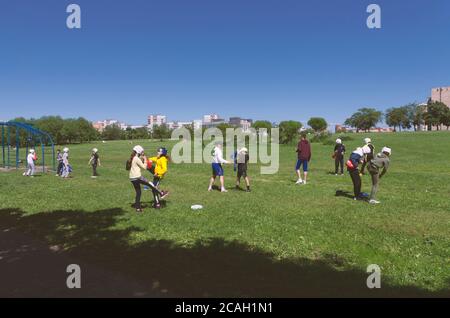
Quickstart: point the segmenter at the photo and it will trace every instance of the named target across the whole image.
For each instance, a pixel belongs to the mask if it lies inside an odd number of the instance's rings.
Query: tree
[[[279,123],[280,135],[280,142],[283,144],[287,144],[291,142],[297,137],[302,126],[303,125],[299,122],[295,121],[283,121]]]
[[[272,123],[268,122],[270,121],[265,121],[260,120],[256,121],[252,124],[252,128],[254,128],[258,133],[260,129],[266,129],[268,134],[270,134],[271,133]]]
[[[317,133],[324,131],[327,129],[328,125],[327,121],[323,118],[317,117],[312,117],[308,122],[307,124]]]
[[[102,138],[106,140],[120,140],[123,135],[122,129],[121,129],[119,125],[115,124],[105,127],[102,133]]]
[[[393,127],[395,131],[397,126],[398,127],[400,132],[403,129],[410,129],[412,126],[411,111],[408,105],[404,106],[395,108],[391,108],[386,111],[385,117],[385,121],[388,126]]]
[[[170,137],[170,131],[167,125],[163,124],[162,125],[156,126],[153,127],[152,136],[156,139],[160,139],[160,141],[164,141],[162,140]]]
[[[377,123],[381,121],[382,116],[382,112],[376,110],[372,108],[361,108],[343,123],[348,126],[355,127],[358,133],[360,130],[369,131],[373,127],[375,127]]]
[[[443,117],[443,122],[441,123],[446,126],[447,130],[449,130],[450,124],[450,108],[447,108],[447,109]]]
[[[425,122],[427,125],[429,130],[430,130],[435,126],[439,131],[439,126],[443,124],[444,124],[446,113],[448,110],[448,108],[444,103],[440,102],[432,102],[430,101],[427,106],[427,110],[425,116]]]

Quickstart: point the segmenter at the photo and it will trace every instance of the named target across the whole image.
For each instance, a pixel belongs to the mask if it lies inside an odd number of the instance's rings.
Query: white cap
[[[387,154],[391,155],[391,148],[385,147],[382,149],[383,154],[384,153],[389,153]]]
[[[29,151],[32,155],[33,153],[34,155],[35,151],[34,149],[30,149]]]
[[[244,147],[242,148],[241,148],[240,152],[243,153],[243,152],[247,153],[248,151],[249,150],[245,147]]]
[[[342,140],[338,138],[337,140],[336,138],[336,143],[338,144],[342,144]]]
[[[138,155],[139,153],[139,155],[143,153],[144,151],[143,147],[139,145],[136,145],[133,149]]]
[[[359,147],[354,151],[352,152],[355,153],[361,156],[362,157],[364,155],[363,150],[361,147]]]
[[[68,151],[69,153],[69,147],[68,149],[67,147],[63,149],[63,152],[67,153]]]
[[[362,147],[362,150],[364,154],[370,154],[372,151],[370,147],[366,145]]]
[[[371,139],[372,138],[365,138],[364,140],[365,144],[368,144],[372,142]]]
[[[98,150],[97,148],[93,148],[92,150],[95,154],[96,152],[97,154]]]

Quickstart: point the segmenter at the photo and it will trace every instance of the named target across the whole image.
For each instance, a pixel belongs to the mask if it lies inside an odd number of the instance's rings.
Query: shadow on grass
[[[124,228],[115,227],[119,218],[127,212],[120,209],[102,210],[94,212],[74,211],[57,211],[28,215],[17,209],[2,209],[0,213],[0,273],[2,280],[0,295],[5,297],[28,296],[42,297],[67,296],[107,297],[124,296],[227,297],[427,297],[450,296],[449,291],[431,292],[411,286],[407,287],[390,286],[383,280],[381,289],[369,290],[366,286],[367,273],[357,270],[338,271],[329,264],[339,265],[334,256],[327,257],[324,261],[296,259],[278,261],[270,254],[235,241],[229,242],[217,237],[206,242],[198,242],[192,247],[181,247],[170,241],[149,240],[135,245],[129,243],[131,235],[142,230],[134,227]],[[66,269],[68,262],[74,262],[82,267],[82,289],[68,291],[65,285],[67,276]]]

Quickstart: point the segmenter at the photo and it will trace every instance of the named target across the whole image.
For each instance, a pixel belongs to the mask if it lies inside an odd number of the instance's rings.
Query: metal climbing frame
[[[28,154],[28,150],[31,142],[36,138],[38,139],[41,146],[42,154],[42,168],[45,173],[45,148],[46,144],[51,145],[52,151],[52,160],[53,170],[56,170],[55,152],[53,139],[48,133],[40,130],[28,124],[19,122],[0,122],[1,130],[2,159],[4,169],[5,167],[11,167],[11,128],[15,128],[15,147],[16,157],[15,162],[16,170],[19,166],[20,160],[20,132],[24,131],[26,135],[26,154]]]

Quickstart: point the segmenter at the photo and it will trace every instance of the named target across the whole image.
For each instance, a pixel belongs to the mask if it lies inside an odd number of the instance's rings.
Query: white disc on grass
[[[203,209],[203,206],[201,205],[192,205],[191,208],[193,210],[198,210]]]

